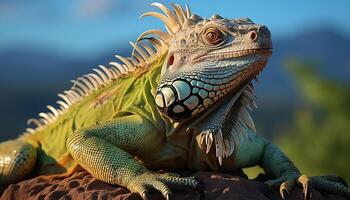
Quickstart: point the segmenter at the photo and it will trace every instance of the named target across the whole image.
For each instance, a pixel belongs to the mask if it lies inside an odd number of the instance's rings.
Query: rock
[[[110,199],[117,200],[121,199],[134,200],[141,200],[139,194],[131,193],[125,188],[108,184],[93,178],[87,171],[80,171],[67,178],[56,175],[46,176],[40,176],[14,184],[9,185],[2,193],[1,199],[28,199],[51,200],[62,199],[66,200],[101,199]],[[223,174],[211,172],[197,172],[193,174],[204,186],[204,199],[212,200],[213,199],[225,199],[246,200],[257,199],[261,200],[276,199],[281,199],[277,191],[269,191],[264,185],[262,181],[254,180],[249,180],[241,171],[234,174]],[[199,200],[201,196],[199,192],[195,191],[179,191],[173,190],[173,199],[178,200]],[[342,199],[331,195],[323,196],[317,191],[313,189],[313,199],[317,200],[328,199]],[[288,199],[303,199],[303,195],[300,188],[295,188]],[[160,194],[155,192],[150,195],[151,200],[157,200],[162,199]],[[184,175],[192,175],[188,173],[181,173]],[[261,175],[258,179],[264,179]]]

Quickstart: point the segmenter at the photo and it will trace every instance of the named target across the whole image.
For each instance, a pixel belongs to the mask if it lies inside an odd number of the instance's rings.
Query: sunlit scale
[[[158,107],[163,108],[164,106],[163,95],[161,94],[157,94],[155,100],[156,103]]]
[[[238,85],[235,83],[240,83],[245,79],[249,78],[250,74],[249,70],[245,69],[240,66],[236,66],[236,68],[231,68],[231,71],[226,69],[224,73],[219,70],[211,70],[207,68],[201,70],[186,72],[182,74],[177,74],[176,78],[163,79],[163,81],[157,90],[156,101],[159,110],[168,117],[173,120],[182,120],[196,115],[206,109],[233,90]],[[205,73],[211,73],[209,78],[203,78]]]
[[[176,105],[173,109],[174,112],[177,113],[183,113],[181,112],[185,111],[184,107],[180,105]]]
[[[176,91],[178,95],[178,100],[182,100],[188,97],[191,93],[191,88],[187,82],[183,81],[176,81],[172,84],[176,90]]]
[[[199,100],[198,97],[193,95],[194,96],[192,96],[185,101],[184,104],[187,105],[185,106],[191,110],[195,109],[198,105],[199,104]]]
[[[206,90],[201,89],[201,91],[200,89],[198,93],[202,98],[206,98],[208,96],[208,92]]]
[[[187,115],[193,115],[203,110],[219,99],[216,95],[222,94],[222,91],[214,92],[220,88],[217,84],[218,80],[213,78],[210,80],[206,80],[207,82],[196,80],[186,81],[188,80],[178,79],[164,84],[163,83],[156,96],[156,103],[159,109],[160,109],[170,117],[174,119],[183,117]],[[222,85],[221,88],[226,88]]]
[[[161,89],[162,94],[164,95],[165,103],[166,107],[167,107],[172,104],[175,100],[175,96],[174,92],[171,88],[167,87],[165,87]]]

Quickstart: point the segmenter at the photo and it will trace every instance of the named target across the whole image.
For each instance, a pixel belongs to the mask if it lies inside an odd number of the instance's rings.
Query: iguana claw
[[[140,196],[141,196],[143,200],[148,200],[148,195],[146,191],[145,191],[141,193],[140,192]]]
[[[304,195],[304,200],[306,200],[311,199],[312,195],[311,190],[311,186],[309,177],[305,175],[301,175],[298,179],[298,181],[301,185],[302,184]]]
[[[190,189],[195,190],[200,188],[200,183],[193,177],[181,177],[178,175],[171,173],[158,174],[158,173],[147,172],[147,173],[140,175],[133,179],[128,183],[127,187],[131,192],[135,192],[140,194],[143,200],[148,200],[148,192],[155,190],[159,191],[166,200],[170,200],[172,197],[172,193],[170,187],[187,190]]]
[[[280,193],[283,200],[286,200],[289,194],[290,194],[294,187],[295,183],[293,180],[291,180],[283,182],[280,186]]]
[[[295,174],[293,175],[289,175],[283,176],[277,179],[267,181],[266,184],[272,189],[279,187],[280,193],[283,200],[287,199],[288,195],[290,194],[294,187],[295,183],[302,186],[305,200],[308,200],[312,198],[312,194],[311,189],[312,187],[319,190],[331,193],[349,198],[350,196],[350,189],[347,185],[346,181],[340,177],[336,176],[317,176],[309,177],[306,175],[301,175]]]

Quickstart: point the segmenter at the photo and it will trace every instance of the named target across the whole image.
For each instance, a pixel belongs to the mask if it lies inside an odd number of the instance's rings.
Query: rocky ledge
[[[14,184],[10,185],[2,192],[1,199],[28,199],[51,200],[56,200],[60,199],[67,200],[103,199],[104,200],[110,199],[117,200],[141,200],[139,194],[131,193],[123,187],[110,185],[95,179],[87,171],[79,171],[69,177],[65,178],[58,176],[43,176],[30,179]],[[276,199],[281,199],[277,191],[269,191],[263,183],[263,176],[259,176],[256,180],[249,180],[243,173],[239,172],[232,174],[223,174],[211,172],[197,172],[193,174],[204,186],[204,196],[195,191],[189,192],[179,191],[173,190],[173,199],[177,200],[190,200],[203,199],[224,199],[247,200],[257,199],[261,200]],[[331,195],[323,195],[314,189],[312,199],[316,200],[331,199],[345,199]],[[303,194],[300,188],[295,188],[288,199],[296,200],[303,199]],[[158,200],[163,199],[160,194],[155,192],[150,195],[150,200]]]

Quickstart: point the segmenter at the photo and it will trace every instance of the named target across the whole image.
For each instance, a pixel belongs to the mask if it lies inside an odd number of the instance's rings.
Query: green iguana
[[[40,119],[29,119],[28,124],[37,126],[29,129],[17,139],[5,142],[0,144],[0,184],[4,185],[21,180],[29,174],[34,175],[61,174],[66,177],[73,172],[76,166],[80,165],[95,177],[108,183],[121,185],[147,199],[149,190],[159,190],[167,200],[171,197],[170,187],[200,189],[200,184],[194,177],[181,177],[172,173],[155,173],[159,169],[178,169],[228,171],[259,165],[274,179],[265,183],[272,188],[279,188],[281,195],[285,199],[296,183],[302,185],[306,198],[310,198],[310,186],[323,191],[350,197],[350,190],[342,178],[335,176],[323,176],[309,177],[301,173],[279,148],[267,140],[255,134],[255,127],[248,110],[255,106],[253,81],[264,68],[271,54],[272,45],[270,32],[266,26],[254,24],[249,18],[227,19],[214,14],[209,20],[190,13],[188,6],[184,10],[179,4],[172,4],[173,11],[158,3],[152,3],[165,13],[147,12],[141,16],[153,16],[163,21],[167,31],[149,30],[141,34],[136,43],[131,43],[134,49],[131,56],[127,58],[115,55],[122,63],[111,62],[109,67],[102,66],[91,73],[74,80],[72,88],[59,94],[58,109],[48,105],[49,113],[39,113]]]

